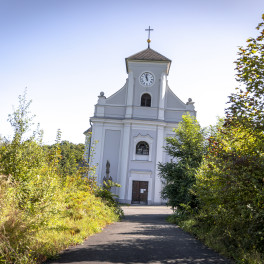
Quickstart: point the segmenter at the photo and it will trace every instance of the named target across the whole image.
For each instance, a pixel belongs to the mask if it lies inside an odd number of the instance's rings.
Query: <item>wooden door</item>
[[[133,181],[132,190],[132,204],[147,204],[148,200],[148,182],[146,181]]]

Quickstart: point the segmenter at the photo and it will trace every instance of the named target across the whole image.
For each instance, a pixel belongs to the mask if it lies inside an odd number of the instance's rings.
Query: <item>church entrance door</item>
[[[133,181],[132,192],[132,199],[131,203],[134,204],[147,204],[148,202],[148,182],[146,181]]]

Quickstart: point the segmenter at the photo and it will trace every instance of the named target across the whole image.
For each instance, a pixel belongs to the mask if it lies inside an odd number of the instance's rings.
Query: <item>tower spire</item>
[[[147,31],[148,31],[148,37],[147,41],[148,45],[148,48],[150,48],[150,41],[151,43],[150,35],[150,31],[153,31],[155,29],[151,29],[149,25],[149,28],[144,30]]]

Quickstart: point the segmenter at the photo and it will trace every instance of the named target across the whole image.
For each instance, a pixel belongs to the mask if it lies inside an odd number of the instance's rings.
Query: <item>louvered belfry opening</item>
[[[148,107],[152,106],[151,105],[151,96],[148,94],[146,93],[142,95],[141,100],[141,106]]]

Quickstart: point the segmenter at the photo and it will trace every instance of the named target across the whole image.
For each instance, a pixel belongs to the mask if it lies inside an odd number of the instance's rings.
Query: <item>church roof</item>
[[[125,59],[126,61],[126,65],[127,71],[128,73],[128,68],[127,61],[149,61],[168,62],[170,68],[171,60],[161,54],[150,48],[148,48],[146,49],[141,51]]]
[[[171,61],[171,60],[159,53],[150,48],[148,48],[135,54],[125,59],[128,60],[143,60],[160,61]]]
[[[85,135],[91,132],[92,132],[92,127],[90,127],[90,128],[83,132],[84,135],[85,133]]]

